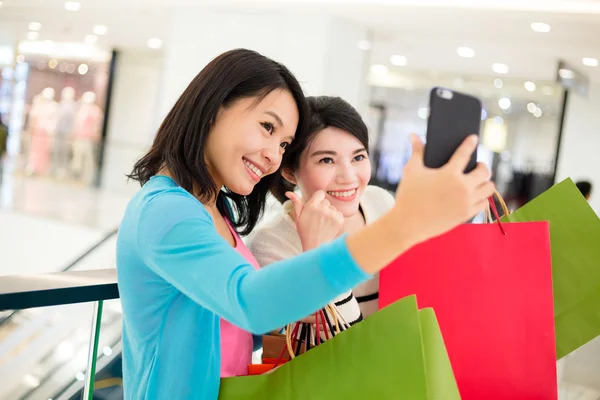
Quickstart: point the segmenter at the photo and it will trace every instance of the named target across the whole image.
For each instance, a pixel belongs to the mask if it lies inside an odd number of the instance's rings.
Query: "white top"
[[[302,245],[296,230],[295,222],[290,216],[293,207],[290,200],[283,204],[282,212],[275,218],[255,231],[249,240],[248,247],[257,260],[261,267],[283,259],[289,258],[302,253]],[[374,278],[360,285],[351,291],[340,295],[334,301],[345,320],[349,323],[361,321],[362,316],[367,317],[378,310],[378,298],[379,278],[377,274]],[[392,208],[394,204],[394,197],[387,190],[374,186],[367,186],[360,201],[360,206],[362,210],[367,224],[370,224]]]

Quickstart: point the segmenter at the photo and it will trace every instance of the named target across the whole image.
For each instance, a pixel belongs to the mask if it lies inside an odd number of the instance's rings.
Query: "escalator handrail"
[[[72,261],[60,270],[60,272],[65,272],[69,271],[74,268],[77,264],[88,256],[94,251],[117,234],[119,229],[117,227],[109,232],[92,246],[78,256]],[[20,310],[13,310],[4,319],[0,320],[0,327],[1,327],[10,321]]]

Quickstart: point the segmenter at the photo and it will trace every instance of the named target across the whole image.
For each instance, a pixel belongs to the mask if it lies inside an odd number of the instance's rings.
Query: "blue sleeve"
[[[252,266],[218,234],[210,216],[204,207],[190,195],[171,193],[154,197],[140,212],[138,227],[138,251],[146,265],[165,280],[198,304],[243,329],[258,334],[270,331],[302,318],[318,310],[337,296],[370,278],[356,263],[348,251],[345,236],[319,248],[257,270]]]

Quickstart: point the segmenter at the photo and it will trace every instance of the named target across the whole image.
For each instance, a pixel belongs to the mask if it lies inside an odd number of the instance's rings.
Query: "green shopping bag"
[[[409,296],[377,312],[364,321],[337,335],[333,338],[287,363],[268,375],[227,378],[221,380],[219,400],[290,400],[373,399],[450,400],[460,399],[456,383],[437,321],[433,309],[418,310],[415,296]]]
[[[565,179],[508,216],[503,217],[503,221],[516,222],[549,221],[550,226],[556,337],[557,359],[560,359],[600,335],[600,220],[570,179]]]

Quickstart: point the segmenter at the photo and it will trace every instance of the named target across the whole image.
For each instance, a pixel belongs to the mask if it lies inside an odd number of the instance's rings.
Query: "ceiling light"
[[[40,380],[30,374],[28,374],[23,377],[23,382],[28,386],[34,388],[39,386],[40,384]]]
[[[39,37],[39,32],[35,31],[30,31],[26,34],[26,38],[31,41],[34,41],[38,39]]]
[[[530,81],[526,81],[524,84],[524,88],[529,92],[534,92],[536,89],[536,85],[534,82]]]
[[[89,68],[86,63],[81,63],[78,68],[78,72],[80,75],[84,75],[88,72]]]
[[[541,108],[537,107],[534,111],[533,114],[536,118],[540,118],[541,117],[543,113]]]
[[[390,59],[391,64],[394,65],[399,66],[403,66],[407,65],[407,59],[405,56],[399,55],[393,55]]]
[[[55,69],[58,64],[58,61],[55,59],[51,59],[48,64],[49,68],[51,69]]]
[[[418,114],[419,118],[423,119],[423,120],[427,119],[428,115],[428,108],[426,107],[422,107],[418,109]]]
[[[536,104],[531,102],[527,104],[527,108],[528,112],[533,113],[537,108]]]
[[[107,346],[102,349],[103,354],[108,357],[108,356],[112,355],[112,351],[111,347]]]
[[[487,111],[486,110],[482,108],[481,116],[481,120],[483,121],[487,119],[488,115]]]
[[[583,64],[586,66],[594,67],[598,66],[598,59],[589,57],[584,57],[582,60]]]
[[[387,66],[380,64],[376,64],[371,66],[370,70],[372,74],[381,76],[386,75],[387,75],[388,71],[388,70]]]
[[[104,25],[95,25],[93,28],[93,33],[96,35],[104,35],[107,33],[108,27]]]
[[[503,110],[508,110],[511,106],[511,102],[509,98],[503,97],[504,98],[499,99],[498,103],[499,107]]]
[[[97,36],[92,34],[85,35],[84,42],[89,45],[93,45],[97,43],[98,38]]]
[[[162,47],[162,40],[161,40],[157,38],[152,38],[147,41],[147,43],[148,47],[154,49],[158,49]]]
[[[536,32],[542,33],[546,33],[550,32],[551,28],[552,27],[548,24],[540,22],[536,22],[531,24],[531,29]]]
[[[475,56],[475,52],[472,48],[466,47],[458,47],[457,50],[457,54],[461,57],[468,58],[472,58]]]
[[[500,63],[494,63],[493,65],[492,63],[492,68],[493,72],[500,74],[507,74],[508,72],[508,67],[506,64]]]
[[[371,49],[372,47],[371,42],[367,40],[361,40],[357,42],[357,47],[361,50],[366,51]]]
[[[84,373],[80,371],[76,373],[75,377],[78,381],[82,381],[86,378],[85,377]]]
[[[496,116],[493,121],[497,124],[500,125],[502,125],[504,122],[503,118],[499,116]]]
[[[550,96],[554,94],[554,89],[552,87],[548,86],[543,86],[541,90],[544,95]]]
[[[78,2],[72,1],[66,1],[64,5],[65,10],[72,11],[76,11],[80,10],[81,6],[82,5]]]
[[[562,67],[559,71],[559,76],[564,79],[572,79],[576,76],[575,75],[574,71],[569,69],[563,68]]]
[[[503,87],[504,84],[502,79],[496,78],[493,83],[494,83],[494,86],[499,89]]]
[[[1,7],[3,2],[1,0],[0,3],[0,7]]]
[[[30,23],[29,24],[29,30],[34,31],[38,31],[40,30],[42,26],[41,23],[37,22],[32,22]]]

